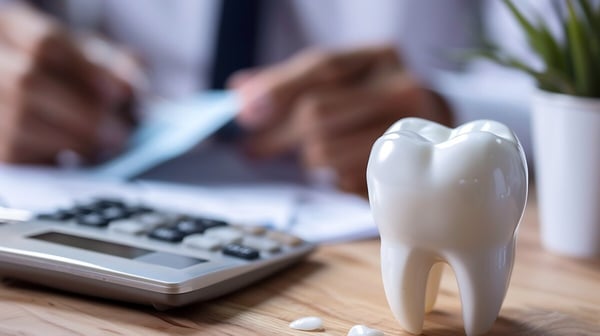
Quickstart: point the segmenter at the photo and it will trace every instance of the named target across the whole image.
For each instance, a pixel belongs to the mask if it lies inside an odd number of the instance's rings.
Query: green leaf
[[[566,58],[560,48],[558,43],[548,28],[544,23],[542,19],[538,17],[538,22],[539,28],[536,27],[525,18],[514,4],[509,0],[503,0],[509,9],[524,30],[528,40],[532,48],[542,59],[548,68],[559,69],[564,69],[566,62]]]
[[[537,35],[536,29],[521,13],[518,9],[512,2],[511,0],[503,0],[506,5],[512,14],[517,20],[528,36],[530,40],[534,40]]]
[[[577,16],[571,0],[567,2],[569,14],[566,23],[572,63],[575,74],[575,86],[579,95],[586,96],[592,91],[591,86],[590,66],[589,51],[585,33],[583,29],[581,20]]]
[[[471,54],[479,57],[483,57],[491,61],[506,67],[512,68],[526,73],[533,77],[537,82],[539,87],[548,91],[559,92],[569,94],[575,94],[576,90],[572,81],[561,72],[547,69],[543,72],[537,71],[515,58],[502,54],[498,49],[489,49],[485,50],[480,50]]]
[[[591,0],[568,0],[564,2],[553,2],[554,14],[562,24],[564,35],[564,41],[557,39],[544,21],[545,17],[536,16],[537,20],[535,24],[528,20],[518,9],[511,0],[503,0],[506,5],[524,32],[531,47],[535,53],[539,55],[545,66],[542,71],[533,68],[518,59],[505,54],[495,46],[489,46],[472,54],[480,57],[484,57],[502,65],[522,71],[530,75],[536,80],[539,87],[545,90],[573,95],[592,97],[600,97],[600,7],[593,6]]]
[[[540,56],[542,57],[544,61],[547,68],[556,69],[565,69],[567,63],[565,62],[567,61],[564,54],[555,38],[551,33],[548,27],[541,21],[538,36],[538,43],[544,47],[540,48],[542,52]]]
[[[590,4],[589,1],[585,0],[579,0],[578,2],[581,9],[589,25],[592,29],[592,31],[595,31],[596,33],[600,32],[600,20],[596,17]]]

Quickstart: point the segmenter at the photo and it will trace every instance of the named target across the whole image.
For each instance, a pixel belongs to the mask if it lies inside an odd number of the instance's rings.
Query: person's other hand
[[[131,89],[127,83],[107,69],[89,60],[79,45],[57,22],[25,5],[4,5],[0,13],[0,161],[16,163],[53,163],[58,153],[64,150],[71,150],[86,158],[92,158],[107,143],[118,143],[124,135],[114,131],[120,127],[122,134],[126,129],[121,121],[112,112],[125,101],[131,98]],[[102,125],[109,125],[113,134],[102,134]]]
[[[231,83],[240,93],[245,105],[238,118],[238,122],[252,133],[249,143],[251,153],[260,157],[276,155],[299,148],[304,163],[308,169],[325,168],[334,172],[339,187],[344,190],[366,195],[366,167],[372,143],[393,123],[403,117],[416,116],[447,124],[451,124],[451,113],[442,99],[422,86],[405,72],[395,50],[389,47],[377,47],[341,52],[305,52],[289,61],[261,71],[241,72],[232,78]]]

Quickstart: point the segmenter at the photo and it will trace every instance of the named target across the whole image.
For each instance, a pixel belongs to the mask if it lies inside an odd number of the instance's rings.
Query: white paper
[[[258,184],[254,185],[194,187],[159,182],[143,181],[127,183],[112,179],[99,178],[90,174],[46,168],[0,165],[0,207],[7,207],[39,213],[60,207],[64,207],[98,196],[121,197],[131,202],[138,202],[169,210],[218,218],[246,225],[259,225],[288,231],[312,242],[337,242],[360,239],[375,236],[377,232],[372,220],[368,204],[365,200],[359,197],[332,191],[327,191],[295,185],[274,185]]]

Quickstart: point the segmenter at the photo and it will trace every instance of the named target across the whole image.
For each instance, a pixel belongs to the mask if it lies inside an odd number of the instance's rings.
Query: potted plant
[[[544,20],[538,16],[535,22],[529,19],[509,0],[503,1],[526,35],[529,45],[542,61],[543,69],[537,69],[503,52],[499,48],[489,47],[482,53],[487,57],[503,65],[521,70],[535,78],[538,88],[532,101],[532,132],[536,181],[543,244],[548,249],[572,256],[591,257],[600,255],[600,8],[586,0],[555,2],[554,14],[560,19],[562,34],[553,34]]]

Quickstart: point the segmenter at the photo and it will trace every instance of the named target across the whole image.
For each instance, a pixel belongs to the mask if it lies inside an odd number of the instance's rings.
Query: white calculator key
[[[270,252],[275,252],[281,249],[281,244],[278,242],[268,238],[252,236],[245,236],[242,241],[242,245],[250,247],[257,249],[261,251]]]
[[[223,244],[237,243],[241,241],[244,235],[241,231],[232,227],[216,227],[218,228],[213,228],[205,231],[204,236],[211,237],[219,239]]]
[[[183,241],[183,245],[190,247],[195,248],[206,250],[215,250],[222,246],[220,239],[213,237],[208,237],[202,234],[193,234],[185,237]]]
[[[143,214],[139,216],[134,218],[134,220],[140,222],[145,225],[149,228],[152,229],[165,224],[168,220],[165,216],[158,214],[152,213],[148,213],[150,214]]]
[[[145,224],[137,221],[131,220],[119,220],[113,222],[109,224],[109,231],[133,235],[138,235],[149,232],[153,228]]]

